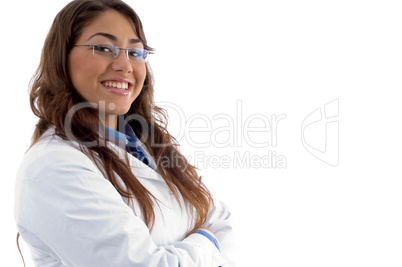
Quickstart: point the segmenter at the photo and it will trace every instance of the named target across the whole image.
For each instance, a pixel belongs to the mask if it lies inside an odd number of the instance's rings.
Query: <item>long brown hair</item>
[[[98,131],[100,123],[98,112],[92,108],[82,108],[75,110],[74,115],[69,118],[69,111],[81,103],[85,103],[85,99],[80,96],[70,80],[67,65],[68,54],[82,32],[83,28],[103,12],[113,9],[130,18],[133,22],[138,36],[144,43],[145,49],[152,50],[147,44],[141,21],[133,9],[120,0],[74,0],[62,9],[56,17],[45,41],[39,66],[31,82],[30,102],[33,113],[39,117],[32,139],[32,146],[36,143],[46,130],[51,127],[55,127],[55,134],[66,140],[73,136],[80,145],[81,150],[89,156],[121,195],[131,200],[135,198],[144,217],[148,228],[152,229],[155,219],[154,207],[157,201],[152,195],[137,179],[132,172],[127,158],[121,159],[110,147],[103,145],[85,145],[96,140],[101,140],[102,136]],[[163,109],[155,105],[152,73],[147,62],[147,75],[142,90],[124,118],[129,118],[134,115],[142,120],[127,120],[139,139],[143,141],[147,149],[155,160],[159,172],[182,207],[180,196],[193,208],[194,227],[190,233],[201,227],[204,223],[212,203],[211,195],[199,178],[195,169],[178,150],[178,143],[167,131],[167,116]],[[117,182],[116,173],[123,181],[124,187]],[[64,124],[67,117],[70,121],[69,128]]]

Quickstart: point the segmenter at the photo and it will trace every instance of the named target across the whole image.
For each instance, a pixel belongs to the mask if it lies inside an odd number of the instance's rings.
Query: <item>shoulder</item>
[[[94,197],[97,189],[113,193],[113,187],[104,177],[93,161],[81,150],[77,144],[61,138],[53,134],[45,134],[37,143],[30,148],[24,156],[17,173],[15,188],[15,217],[18,224],[32,227],[39,229],[40,218],[44,218],[49,217],[49,213],[56,214],[61,218],[66,210],[71,210],[83,200]]]
[[[51,134],[45,135],[27,151],[18,171],[15,186],[15,193],[14,214],[18,227],[37,234],[39,238],[55,238],[48,236],[48,232],[59,233],[60,229],[75,228],[77,224],[87,221],[88,216],[101,216],[106,206],[108,210],[116,209],[120,211],[124,209],[127,213],[127,205],[113,185],[103,175],[92,160],[74,143]]]
[[[82,151],[77,143],[66,140],[64,140],[56,135],[54,135],[52,131],[47,131],[40,139],[40,140],[29,149],[24,156],[20,165],[17,179],[21,180],[26,180],[38,178],[38,173],[42,173],[41,177],[46,177],[49,175],[42,175],[48,173],[52,170],[65,171],[78,168],[85,169],[96,172],[99,172],[99,170],[90,158]]]

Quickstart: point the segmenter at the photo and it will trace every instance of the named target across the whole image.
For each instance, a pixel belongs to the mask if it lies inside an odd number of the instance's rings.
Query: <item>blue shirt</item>
[[[138,139],[130,125],[123,119],[119,118],[119,122],[120,124],[118,128],[122,131],[124,131],[123,133],[110,128],[106,127],[105,128],[106,137],[111,141],[118,144],[120,147],[124,147],[128,153],[129,153],[141,161],[145,164],[149,166],[149,160],[147,159],[143,150],[138,143]]]

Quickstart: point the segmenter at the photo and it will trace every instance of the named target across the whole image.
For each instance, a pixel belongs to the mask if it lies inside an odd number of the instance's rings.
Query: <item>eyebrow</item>
[[[119,39],[115,36],[107,33],[101,32],[97,32],[99,33],[96,33],[91,36],[87,39],[87,41],[96,36],[103,36],[115,42]],[[140,43],[144,42],[140,39],[129,39],[129,43],[132,44],[142,42]]]

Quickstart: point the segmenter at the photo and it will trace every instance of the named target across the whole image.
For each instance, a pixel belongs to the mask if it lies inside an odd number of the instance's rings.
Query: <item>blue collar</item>
[[[123,119],[119,119],[119,124],[120,122],[119,129],[123,132],[117,131],[108,127],[105,127],[105,133],[107,138],[111,141],[115,143],[118,143],[121,147],[125,147],[129,142],[131,145],[138,146],[137,141],[139,140],[138,139],[133,130],[127,122]]]
[[[117,131],[108,127],[105,127],[106,138],[118,145],[122,148],[125,148],[128,153],[129,153],[144,163],[149,166],[149,162],[145,155],[143,150],[138,143],[138,139],[130,125],[126,122],[122,116],[118,116],[119,125],[118,127],[122,132]]]

